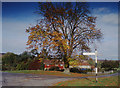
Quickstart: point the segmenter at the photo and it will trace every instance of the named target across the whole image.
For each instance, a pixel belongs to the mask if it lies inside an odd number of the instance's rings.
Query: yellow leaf
[[[35,49],[38,50],[38,47],[36,45]]]
[[[90,27],[91,30],[96,30],[92,27]]]

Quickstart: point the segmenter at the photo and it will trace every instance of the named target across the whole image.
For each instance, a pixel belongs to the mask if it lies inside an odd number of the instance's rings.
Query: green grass
[[[34,74],[47,75],[51,75],[58,76],[71,77],[80,77],[89,76],[93,76],[95,75],[83,74],[75,73],[65,74],[64,72],[54,71],[50,71],[36,70],[20,70],[16,71],[5,71],[3,72],[16,73],[21,73],[30,74]]]
[[[98,83],[95,82],[95,78],[87,78],[77,79],[61,82],[59,82],[53,86],[117,86],[118,84],[118,76],[112,76],[114,77],[110,77],[98,78]],[[95,75],[82,74],[76,73],[66,74],[63,72],[54,71],[50,71],[36,70],[20,70],[18,71],[5,71],[3,72],[18,73],[33,74],[49,75],[59,76],[70,77],[84,77],[87,76],[85,77],[89,76],[93,76]],[[100,74],[103,75],[105,74]],[[120,76],[119,77],[120,79]]]
[[[118,76],[114,76],[112,77],[108,77],[98,78],[98,82],[96,84],[95,78],[90,78],[76,79],[67,81],[59,82],[53,86],[118,86]],[[120,79],[120,76],[119,77]],[[119,86],[120,86],[120,85],[119,84]]]
[[[85,77],[90,76],[95,76],[95,74],[85,74],[75,73],[65,74],[64,72],[56,71],[50,71],[36,70],[18,70],[16,71],[5,71],[3,72],[16,73],[21,73],[30,74],[34,74],[47,75],[61,76],[66,77],[84,77],[87,76]],[[97,75],[107,75],[103,73],[99,74]]]

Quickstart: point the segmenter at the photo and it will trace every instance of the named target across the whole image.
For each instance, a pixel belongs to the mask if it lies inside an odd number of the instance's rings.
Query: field
[[[88,78],[76,79],[67,81],[59,82],[53,86],[118,86],[118,76],[114,76],[112,77],[108,77],[98,78],[98,82],[96,84],[95,78]],[[120,76],[119,77],[120,79]],[[119,85],[120,87],[120,84]]]

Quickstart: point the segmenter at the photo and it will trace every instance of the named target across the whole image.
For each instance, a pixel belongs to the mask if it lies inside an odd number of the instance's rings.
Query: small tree
[[[2,70],[15,70],[15,67],[17,66],[18,60],[17,62],[18,56],[19,55],[9,52],[8,52],[2,56]]]
[[[32,57],[32,56],[30,52],[24,51],[23,53],[19,55],[19,61],[21,62],[26,61]]]

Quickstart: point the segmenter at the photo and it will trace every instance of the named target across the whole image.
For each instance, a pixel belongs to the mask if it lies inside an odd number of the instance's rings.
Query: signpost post
[[[95,49],[95,53],[83,53],[83,55],[95,55],[95,65],[96,77],[96,83],[98,81],[97,76],[97,49]]]

